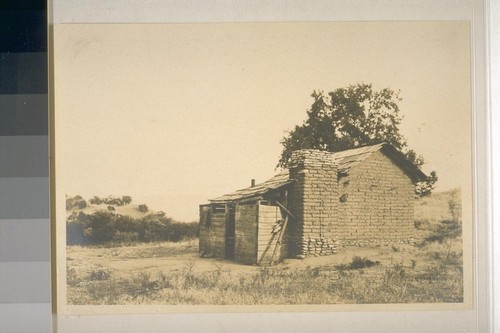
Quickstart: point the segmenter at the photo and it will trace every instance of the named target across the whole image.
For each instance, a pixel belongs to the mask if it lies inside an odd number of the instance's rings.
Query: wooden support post
[[[261,265],[267,253],[271,247],[273,241],[276,236],[276,234],[273,234],[271,237],[269,242],[262,254],[262,255],[258,263],[259,267]]]
[[[282,229],[281,229],[277,240],[276,245],[273,252],[270,263],[272,266],[274,263],[274,258],[278,248],[281,248],[281,244],[284,233],[287,226],[288,218],[288,217],[289,216],[285,215],[284,223],[283,224]]]
[[[294,219],[296,219],[294,215],[284,206],[278,201],[275,201],[277,205],[281,207],[288,215]]]
[[[284,222],[279,234],[271,259],[270,264],[273,265],[274,263],[274,258],[276,253],[278,249],[281,249],[281,245],[283,237],[284,234],[287,227],[288,222],[288,218],[289,214],[292,218],[296,219],[295,218],[291,212],[285,207],[287,204],[287,196],[288,192],[286,191],[285,190],[284,204],[282,204],[278,201],[276,201],[276,204],[284,210],[286,214],[285,215]]]

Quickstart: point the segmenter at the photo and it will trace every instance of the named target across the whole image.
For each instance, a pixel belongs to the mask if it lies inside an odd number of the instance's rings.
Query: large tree
[[[401,100],[399,92],[386,88],[379,91],[374,90],[371,84],[356,84],[344,88],[340,88],[326,94],[321,91],[314,91],[311,95],[314,101],[307,113],[307,119],[300,125],[295,126],[282,140],[283,149],[277,167],[287,167],[292,151],[300,149],[316,149],[333,152],[386,141],[405,154],[406,158],[419,167],[424,163],[424,158],[408,147],[406,138],[400,133],[399,128],[402,118],[398,104]],[[419,196],[424,196],[430,194],[437,179],[436,173],[432,171],[427,181],[415,184],[415,193]]]

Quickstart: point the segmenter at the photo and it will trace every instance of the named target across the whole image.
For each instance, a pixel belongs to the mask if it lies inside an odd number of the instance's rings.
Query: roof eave
[[[389,144],[384,144],[382,147],[382,151],[388,155],[392,160],[398,164],[407,175],[411,178],[414,183],[419,182],[426,181],[429,177],[424,173],[414,164],[407,159],[404,154],[391,145]]]
[[[229,198],[226,199],[222,197],[217,198],[213,199],[209,199],[210,204],[216,204],[235,203],[239,203],[258,200],[264,199],[265,196],[271,193],[282,189],[287,187],[296,180],[290,180],[284,183],[283,183],[278,186],[272,187],[267,188],[266,190],[259,193],[252,193],[247,195],[243,195],[239,197]]]

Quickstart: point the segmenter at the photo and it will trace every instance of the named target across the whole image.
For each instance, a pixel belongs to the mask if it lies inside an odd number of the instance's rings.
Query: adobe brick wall
[[[297,220],[290,223],[290,256],[297,256],[321,255],[334,253],[336,249],[335,239],[336,235],[335,228],[338,223],[338,195],[337,168],[331,153],[314,150],[300,150],[292,153],[290,172],[290,178],[296,180],[289,193],[290,207]]]
[[[389,158],[381,151],[374,152],[365,160],[350,168],[346,175],[338,176],[336,164],[331,153],[314,150],[302,150],[293,152],[289,171],[291,179],[295,180],[288,193],[288,206],[297,219],[289,219],[281,250],[276,260],[285,257],[301,257],[323,255],[335,253],[340,246],[388,243],[413,242],[414,232],[414,186],[409,177]],[[259,261],[271,239],[270,231],[278,216],[279,208],[274,206],[256,205],[242,205],[236,212],[236,229],[235,256],[236,261],[247,263],[255,263]],[[212,211],[209,225],[202,225],[203,211],[208,206],[200,206],[200,250],[209,256],[224,258],[226,214]],[[271,246],[268,253],[269,259],[275,246]]]
[[[373,153],[364,161],[353,167],[348,171],[348,175],[339,179],[339,218],[335,236],[344,245],[362,245],[366,243],[389,243],[412,242],[414,234],[414,186],[409,178],[402,170],[380,151]]]

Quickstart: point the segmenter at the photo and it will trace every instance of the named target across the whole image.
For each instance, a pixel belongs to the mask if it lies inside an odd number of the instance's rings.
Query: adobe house
[[[341,246],[377,243],[408,243],[413,241],[414,223],[414,183],[428,179],[426,175],[417,167],[406,159],[403,154],[387,142],[333,153],[308,149],[293,152],[289,170],[282,172],[265,182],[210,200],[209,204],[200,205],[200,252],[202,256],[231,259],[243,264],[256,264],[269,263],[286,258],[303,258],[309,256],[333,254]]]

